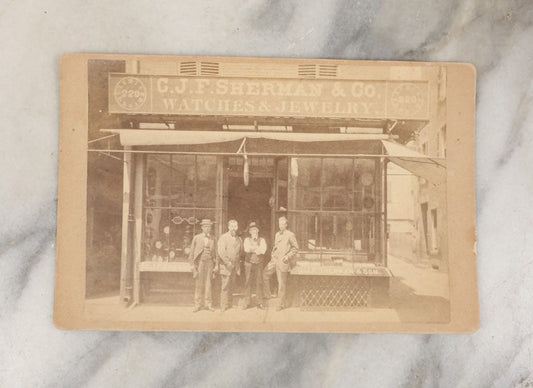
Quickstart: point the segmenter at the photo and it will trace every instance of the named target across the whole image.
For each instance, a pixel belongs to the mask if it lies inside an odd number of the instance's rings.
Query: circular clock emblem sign
[[[147,94],[146,88],[142,82],[138,78],[132,77],[124,77],[115,85],[114,92],[114,99],[121,108],[132,111],[141,107],[146,100]]]
[[[418,85],[412,84],[400,84],[395,86],[391,94],[391,104],[395,113],[404,116],[419,114],[422,110],[424,103],[423,91]]]

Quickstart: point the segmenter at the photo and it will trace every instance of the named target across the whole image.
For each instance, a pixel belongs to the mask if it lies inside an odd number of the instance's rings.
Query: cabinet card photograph
[[[475,112],[475,69],[467,64],[263,58],[185,57],[73,54],[61,58],[60,152],[55,315],[56,326],[63,329],[224,331],[466,333],[479,327],[475,245],[474,124]]]

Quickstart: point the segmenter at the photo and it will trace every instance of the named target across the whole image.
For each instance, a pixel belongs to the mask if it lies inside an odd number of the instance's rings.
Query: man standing
[[[277,277],[280,302],[276,309],[278,311],[287,307],[286,292],[287,281],[290,267],[290,262],[294,257],[299,249],[295,234],[287,229],[288,223],[287,218],[283,216],[279,218],[279,230],[275,236],[275,240],[271,255],[271,260],[268,264],[264,272],[263,279],[265,290],[267,297],[270,297],[270,278],[275,271]]]
[[[219,272],[221,276],[221,310],[224,311],[232,307],[232,298],[233,286],[235,279],[235,274],[240,275],[240,262],[243,251],[243,246],[242,241],[238,235],[237,237],[238,224],[236,220],[230,220],[228,223],[228,231],[221,236],[218,241],[218,246]]]
[[[245,262],[245,283],[244,302],[243,309],[247,309],[250,305],[252,292],[252,285],[255,285],[256,297],[256,304],[259,309],[264,309],[263,302],[263,277],[262,272],[264,255],[267,249],[267,245],[265,239],[259,236],[259,229],[256,222],[250,222],[248,229],[250,236],[245,238],[244,242]]]
[[[203,308],[213,311],[212,304],[211,280],[216,258],[215,244],[215,240],[211,233],[212,222],[208,219],[203,219],[200,224],[202,233],[196,235],[192,240],[189,255],[189,261],[195,281],[195,307],[193,312],[197,312]]]

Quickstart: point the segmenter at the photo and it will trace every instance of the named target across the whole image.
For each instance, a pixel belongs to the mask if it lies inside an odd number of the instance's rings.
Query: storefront
[[[121,298],[124,303],[142,303],[151,293],[170,288],[178,293],[193,290],[187,255],[192,237],[199,232],[199,221],[205,218],[214,219],[216,236],[223,233],[228,219],[236,218],[242,231],[252,219],[259,224],[263,236],[270,242],[276,231],[278,217],[285,215],[289,220],[289,227],[296,235],[300,248],[289,282],[293,305],[303,307],[351,307],[373,305],[386,292],[392,272],[387,268],[387,163],[394,162],[418,175],[431,180],[445,180],[445,166],[398,144],[390,130],[391,115],[406,114],[409,103],[422,112],[412,117],[413,125],[421,125],[427,117],[428,100],[420,90],[429,89],[427,82],[397,83],[402,87],[392,88],[390,82],[333,82],[306,80],[245,81],[228,78],[195,80],[195,89],[189,87],[193,79],[184,77],[136,76],[129,74],[111,74],[109,80],[110,113],[127,115],[167,115],[175,118],[171,129],[149,128],[126,128],[102,129],[102,136],[117,135],[123,148],[110,151],[121,153],[124,157],[122,227]],[[324,119],[339,119],[346,116],[373,122],[374,126],[362,127],[325,123]],[[329,101],[323,96],[334,96],[345,91],[352,93],[353,98]],[[268,105],[277,92],[290,99]],[[303,115],[307,101],[317,101],[317,105]],[[197,118],[201,110],[205,127],[199,129]],[[390,93],[403,91],[405,96],[396,96],[397,104]],[[180,93],[180,99],[161,98]],[[234,90],[243,101],[231,97]],[[409,118],[403,117],[403,125],[409,125]]]

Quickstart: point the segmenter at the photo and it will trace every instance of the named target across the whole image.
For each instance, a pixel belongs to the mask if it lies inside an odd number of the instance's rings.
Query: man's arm
[[[226,253],[226,249],[224,235],[222,235],[218,240],[217,245],[217,249],[218,255],[220,259],[225,266],[231,265]]]
[[[291,247],[288,253],[287,252],[287,257],[288,259],[292,259],[297,253],[299,249],[298,243],[294,233],[290,233],[292,234],[289,237],[289,243]]]

